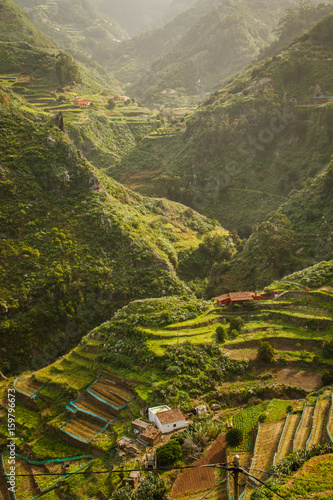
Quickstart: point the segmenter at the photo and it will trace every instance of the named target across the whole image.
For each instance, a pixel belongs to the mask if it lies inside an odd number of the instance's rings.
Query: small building
[[[203,414],[207,412],[207,406],[205,405],[198,405],[196,408],[196,413],[198,416]]]
[[[76,98],[74,101],[74,104],[77,105],[85,107],[86,106],[90,106],[90,101],[87,99],[80,98]]]
[[[131,471],[131,472],[128,478],[124,478],[123,481],[123,482],[128,484],[134,488],[136,487],[140,479],[140,472],[138,471]]]
[[[151,424],[142,420],[138,419],[134,421],[133,421],[131,425],[132,431],[136,434],[140,434],[146,430]]]
[[[216,298],[218,306],[219,305],[223,305],[228,306],[234,304],[242,304],[249,301],[258,301],[262,299],[261,295],[256,292],[237,292],[235,293],[228,293],[220,296]]]
[[[155,423],[156,426],[157,424],[157,417],[158,413],[171,410],[172,409],[168,406],[166,405],[163,405],[154,407],[148,409],[148,417],[149,421]]]
[[[159,442],[161,441],[162,437],[162,435],[161,430],[157,429],[154,425],[150,425],[149,426],[145,431],[141,433],[139,439],[138,437],[138,442],[143,444],[145,446],[154,446]]]
[[[130,438],[124,437],[120,439],[117,444],[119,449],[124,449],[131,445],[132,444],[132,440]]]
[[[182,413],[179,408],[171,409],[165,405],[160,407],[149,408],[149,412],[148,416],[149,420],[155,423],[155,424],[162,433],[162,434],[186,427],[186,422],[185,417]]]

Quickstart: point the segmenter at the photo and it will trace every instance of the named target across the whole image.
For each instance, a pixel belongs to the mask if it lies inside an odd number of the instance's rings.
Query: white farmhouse
[[[150,408],[149,407],[148,413],[148,417],[150,421],[155,423],[159,430],[160,429],[163,434],[167,433],[186,427],[186,422],[185,417],[182,413],[179,408],[171,409],[166,405]]]

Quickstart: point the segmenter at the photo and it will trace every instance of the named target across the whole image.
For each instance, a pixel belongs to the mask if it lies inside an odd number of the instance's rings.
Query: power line
[[[276,495],[284,500],[288,500],[286,498],[282,496],[274,490],[271,488],[264,482],[254,476],[243,470],[242,471],[243,473],[250,477],[254,479],[263,485],[268,489],[274,493]]]
[[[333,480],[329,481],[326,481],[311,479],[293,478],[289,476],[288,475],[288,479],[295,481],[302,481],[319,483],[328,484],[333,484]],[[249,470],[263,473],[268,474],[272,476],[280,476],[282,480],[283,476],[282,477],[277,473],[270,473],[269,471],[259,470],[261,469],[248,468]]]
[[[197,469],[202,468],[219,468],[227,470],[228,463],[217,463],[213,464],[207,464],[187,466],[169,467],[165,468],[149,469],[133,469],[126,471],[123,469],[112,469],[112,473],[148,472],[152,471],[163,472],[175,470]],[[103,470],[99,471],[85,471],[71,472],[51,473],[21,474],[15,474],[15,477],[50,476],[61,476],[80,475],[103,474],[107,474],[111,472],[111,470]],[[0,477],[7,478],[9,475],[0,475]]]
[[[204,500],[204,498],[205,498],[216,489],[224,483],[226,482],[229,476],[229,473],[226,478],[221,482],[219,483],[210,490],[201,498],[198,500]]]

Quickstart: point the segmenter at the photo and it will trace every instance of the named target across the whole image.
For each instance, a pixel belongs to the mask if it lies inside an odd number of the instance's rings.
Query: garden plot
[[[97,416],[108,421],[114,420],[117,412],[113,410],[110,406],[105,404],[98,400],[93,396],[87,392],[83,399],[77,401],[72,403],[78,410],[92,414]]]
[[[278,463],[280,461],[288,455],[293,452],[293,440],[298,426],[301,418],[301,416],[298,412],[297,414],[288,414],[286,424],[283,432],[276,455],[274,459],[274,463]]]
[[[273,462],[274,455],[277,449],[285,423],[285,419],[281,420],[282,421],[264,423],[259,425],[258,433],[252,466],[252,468],[256,470],[267,471]],[[261,479],[266,474],[256,472],[255,475]]]
[[[61,427],[60,429],[74,438],[84,442],[90,442],[98,433],[102,431],[107,424],[105,421],[91,416],[85,416],[82,412],[78,412],[74,417],[74,418]]]
[[[182,497],[186,494],[199,491],[204,491],[215,486],[216,482],[214,472],[214,468],[198,468],[188,469],[181,473],[175,482],[171,492],[172,498]],[[226,446],[225,435],[221,434],[219,438],[214,442],[203,457],[195,463],[196,466],[201,465],[220,463],[225,461],[226,453]]]
[[[16,474],[26,474],[30,475],[26,477],[16,476],[16,484],[17,488],[16,495],[17,500],[21,500],[30,499],[46,491],[50,488],[55,487],[58,482],[66,477],[69,472],[77,472],[85,468],[91,463],[93,456],[83,456],[71,458],[57,459],[53,461],[43,461],[39,462],[31,461],[26,458],[16,454],[15,462],[16,470]],[[5,472],[8,474],[10,470],[8,462],[8,452],[3,454],[3,460],[5,468]],[[0,492],[0,499],[8,500],[6,495],[2,497]]]
[[[330,438],[333,442],[333,394],[331,397],[330,407],[330,411],[329,414],[327,430],[328,430],[330,437]]]
[[[92,395],[119,410],[123,408],[130,402],[133,397],[133,395],[127,390],[117,386],[110,380],[101,376],[87,391]]]
[[[285,422],[285,420],[280,420],[282,421],[264,423],[259,425],[257,438],[252,465],[250,471],[253,475],[259,479],[264,480],[268,476],[266,472],[273,463],[274,455],[277,449],[282,433]],[[247,485],[244,497],[246,500],[250,499],[253,488],[249,485]]]
[[[298,427],[294,441],[293,447],[293,451],[296,451],[298,449],[306,449],[306,444],[311,432],[312,426],[312,422],[314,411],[314,406],[306,405],[303,411],[299,427]]]
[[[20,458],[16,457],[15,463],[16,471],[16,496],[18,500],[29,500],[36,496],[40,493],[36,484],[31,474],[31,469],[28,463],[24,460]],[[10,470],[10,465],[8,461],[9,454],[4,454],[3,457],[4,467],[7,474]],[[28,476],[20,476],[25,473]]]
[[[14,386],[17,391],[31,397],[35,396],[42,388],[44,384],[40,382],[33,378],[27,377],[29,378],[17,378],[14,383]]]
[[[330,406],[330,398],[318,398],[315,408],[313,417],[312,430],[311,434],[306,446],[309,450],[314,444],[319,444],[327,440],[327,435],[326,428],[329,416]]]

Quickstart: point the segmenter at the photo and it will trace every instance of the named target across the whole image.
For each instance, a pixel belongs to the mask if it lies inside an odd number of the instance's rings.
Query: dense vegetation
[[[217,6],[215,1],[198,1],[194,6],[161,29],[137,37],[114,48],[110,55],[111,67],[121,81],[131,82],[134,95],[148,103],[164,102],[162,91],[173,89],[180,94],[190,94],[202,95],[213,88],[222,78],[228,77],[238,70],[244,68],[263,47],[273,39],[272,32],[286,7],[293,6],[295,2],[286,0],[278,5],[273,2],[240,2],[234,5],[224,4]]]
[[[186,288],[176,275],[178,246],[183,249],[183,236],[195,245],[197,232],[205,233],[215,227],[212,222],[195,214],[187,213],[185,207],[162,201],[144,199],[98,173],[79,153],[65,134],[56,127],[52,120],[44,122],[28,111],[22,112],[19,108],[23,101],[12,101],[12,95],[1,94],[1,174],[2,210],[1,217],[2,317],[1,328],[7,351],[2,360],[11,363],[4,368],[18,369],[33,358],[37,364],[48,360],[71,345],[93,326],[107,319],[121,305],[134,298],[156,297],[165,294],[184,292]],[[44,346],[52,338],[52,347],[45,355]],[[20,337],[20,350],[15,348]]]

